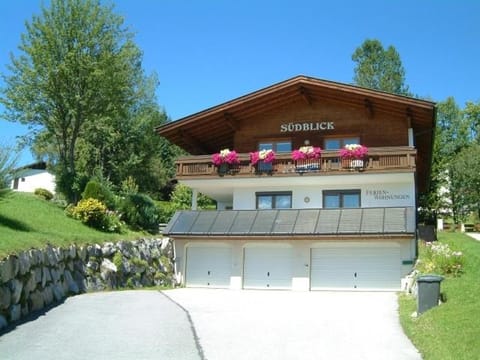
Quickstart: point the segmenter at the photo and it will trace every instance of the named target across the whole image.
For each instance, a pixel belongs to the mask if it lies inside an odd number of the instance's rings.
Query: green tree
[[[437,103],[437,115],[435,141],[435,150],[434,152],[438,159],[444,164],[449,163],[455,155],[470,144],[472,140],[470,128],[471,127],[469,119],[464,116],[464,112],[458,105],[453,97],[449,97],[444,101]]]
[[[185,209],[191,209],[192,203],[192,189],[185,185],[179,184],[175,186],[175,188],[171,196],[171,203],[174,208],[178,210]],[[198,194],[197,203],[198,208],[203,209],[210,207],[212,207],[214,203],[213,200],[202,194]]]
[[[450,208],[455,222],[460,221],[464,215],[463,208],[464,200],[463,195],[457,191],[461,183],[459,174],[454,165],[457,155],[464,149],[470,146],[472,140],[469,122],[453,97],[449,97],[444,101],[437,103],[437,117],[431,177],[431,183],[432,185],[430,193],[435,200],[430,205],[438,211]]]
[[[13,154],[13,150],[9,147],[0,145],[0,199],[8,193],[9,189],[9,182],[12,176],[16,165],[17,157]]]
[[[362,45],[355,50],[352,56],[352,60],[356,63],[354,70],[354,83],[359,86],[401,95],[410,95],[408,88],[405,84],[405,72],[399,54],[393,46],[389,46],[386,51],[380,41],[375,39],[366,39]]]
[[[452,198],[452,206],[454,210],[454,218],[455,222],[464,221],[469,213],[474,212],[480,217],[480,162],[477,160],[480,159],[480,144],[475,144],[466,147],[455,156],[449,167],[450,187]]]
[[[21,40],[19,57],[12,56],[9,68],[11,74],[3,77],[6,85],[0,100],[7,110],[4,116],[9,120],[28,124],[36,135],[37,147],[52,153],[49,143],[55,145],[57,188],[66,195],[69,201],[76,201],[81,190],[77,169],[78,145],[81,139],[86,143],[94,128],[98,130],[104,140],[111,143],[116,134],[108,125],[111,120],[120,123],[131,115],[131,109],[142,102],[147,79],[141,67],[142,53],[133,41],[133,36],[123,24],[123,18],[113,13],[113,6],[102,6],[100,0],[52,0],[49,8],[42,7],[41,16],[34,16],[27,26]]]
[[[158,110],[158,106],[152,100],[152,104],[142,104],[133,108],[129,115],[121,119],[117,118],[102,122],[100,126],[93,124],[86,127],[85,135],[79,142],[78,171],[89,177],[100,173],[120,190],[122,182],[131,177],[138,186],[140,192],[146,192],[155,197],[161,187],[165,186],[169,176],[166,171],[161,156],[162,144],[165,140],[154,133],[153,129],[166,121],[166,115]],[[154,95],[154,89],[149,93]]]
[[[476,143],[480,144],[480,102],[475,103],[471,102],[467,102],[464,111],[464,115],[469,128],[471,137],[476,141]]]

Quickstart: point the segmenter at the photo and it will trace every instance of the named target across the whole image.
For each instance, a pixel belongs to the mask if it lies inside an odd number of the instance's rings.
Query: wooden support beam
[[[179,134],[183,139],[190,147],[194,148],[197,152],[209,154],[214,152],[204,143],[203,143],[196,138],[190,134],[185,130],[179,129]]]
[[[413,113],[410,107],[407,107],[406,110],[406,115],[407,127],[410,128],[412,127],[413,115]]]
[[[230,113],[229,112],[225,112],[224,114],[224,118],[225,122],[230,129],[234,131],[238,131],[239,130],[239,126],[238,125],[239,121]]]
[[[365,98],[364,102],[367,114],[367,116],[371,119],[373,119],[374,115],[374,108],[373,103],[370,99],[366,98]]]
[[[301,86],[300,85],[299,90],[300,94],[305,101],[308,105],[312,105],[313,100],[308,91],[305,87]]]

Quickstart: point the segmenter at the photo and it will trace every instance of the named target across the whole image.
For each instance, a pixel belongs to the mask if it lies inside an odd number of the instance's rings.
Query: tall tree
[[[480,144],[473,144],[470,146],[466,147],[455,156],[453,160],[449,165],[449,176],[453,213],[455,222],[464,221],[467,215],[471,212],[475,212],[480,218],[480,162],[477,160],[480,159]]]
[[[386,51],[380,41],[375,39],[366,39],[362,45],[355,50],[352,56],[352,60],[356,63],[354,70],[354,83],[359,86],[401,95],[410,95],[408,88],[405,84],[405,72],[399,54],[393,46],[389,46]]]
[[[165,140],[157,135],[153,129],[167,121],[167,117],[165,113],[159,110],[154,98],[154,84],[150,84],[151,86],[144,90],[145,98],[129,109],[128,114],[124,117],[113,117],[104,119],[101,123],[88,124],[85,129],[85,135],[79,142],[78,150],[79,154],[78,171],[88,177],[100,173],[112,183],[117,186],[131,176],[139,186],[139,191],[149,193],[155,197],[159,190],[167,182],[167,175],[164,171],[165,166],[161,161],[161,146]]]
[[[464,110],[464,114],[468,125],[470,130],[470,134],[472,138],[476,141],[476,143],[480,144],[480,102],[475,103],[471,101],[467,102]]]
[[[437,118],[433,154],[432,173],[431,171],[430,207],[439,212],[447,209],[451,210],[455,221],[461,220],[465,215],[464,210],[465,198],[460,189],[464,184],[459,167],[455,164],[457,157],[462,151],[470,146],[472,141],[471,122],[462,110],[458,105],[453,97],[449,97],[444,101],[437,103]]]
[[[469,122],[464,116],[464,112],[458,105],[453,97],[449,97],[444,101],[437,103],[437,115],[435,141],[435,155],[444,163],[450,162],[452,158],[471,143],[471,134]]]
[[[80,189],[75,190],[75,184],[78,180],[77,167],[77,146],[80,139],[86,140],[87,129],[91,136],[93,129],[109,131],[108,135],[102,132],[103,141],[112,137],[112,129],[105,126],[110,119],[120,122],[130,116],[131,109],[142,100],[146,77],[141,67],[142,53],[133,41],[133,36],[123,24],[123,18],[113,13],[113,6],[103,6],[99,0],[52,0],[49,8],[42,7],[41,16],[34,16],[26,26],[26,33],[22,34],[19,57],[12,56],[9,68],[11,75],[3,76],[6,86],[0,99],[7,110],[5,115],[7,119],[27,124],[35,131],[35,138],[47,149],[46,143],[54,144],[57,163],[57,188],[65,194],[70,201],[74,201]]]

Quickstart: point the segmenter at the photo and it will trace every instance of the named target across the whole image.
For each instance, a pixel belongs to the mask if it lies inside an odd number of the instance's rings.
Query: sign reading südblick
[[[287,132],[295,132],[316,131],[320,131],[331,130],[335,129],[334,122],[299,122],[295,123],[291,122],[291,123],[280,124],[280,132],[284,133]]]

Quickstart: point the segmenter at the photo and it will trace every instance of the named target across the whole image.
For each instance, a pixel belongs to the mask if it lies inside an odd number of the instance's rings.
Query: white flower
[[[346,147],[345,148],[351,151],[352,151],[362,146],[358,144],[348,144],[344,146]]]
[[[266,150],[263,150],[259,151],[259,159],[263,160],[273,151],[270,149]]]
[[[227,155],[231,152],[230,151],[229,149],[224,149],[220,151],[220,156],[224,158],[224,157],[229,156]]]

